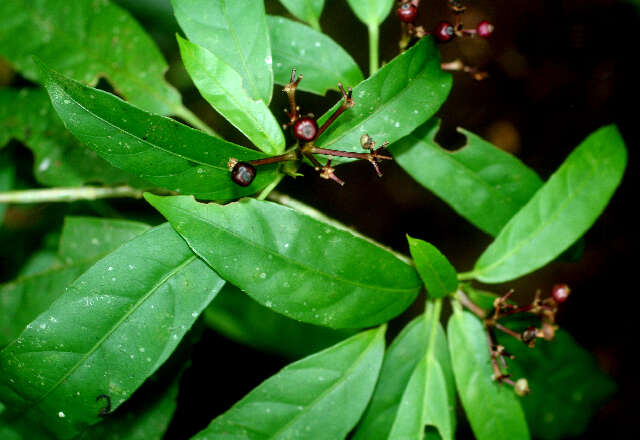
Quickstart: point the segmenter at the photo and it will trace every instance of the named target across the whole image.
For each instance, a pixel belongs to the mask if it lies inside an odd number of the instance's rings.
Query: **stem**
[[[265,200],[281,181],[284,177],[284,174],[280,173],[276,178],[275,180],[271,182],[268,186],[264,188],[257,198],[257,200]]]
[[[468,309],[483,321],[486,317],[486,311],[477,305],[460,289],[457,289],[456,295],[461,304]]]
[[[267,158],[248,161],[251,165],[256,166],[270,164],[280,162],[289,161],[293,161],[298,160],[298,157],[294,150],[290,152],[275,156],[267,157]]]
[[[128,197],[141,199],[145,190],[131,187],[126,185],[115,187],[81,187],[61,188],[39,189],[13,191],[0,193],[0,203],[8,203],[21,204],[51,202],[70,202],[80,200],[93,200],[107,198],[124,198]]]
[[[463,281],[475,279],[475,272],[471,271],[469,272],[459,273],[457,278],[459,279],[457,280]]]
[[[180,117],[190,124],[194,127],[200,129],[206,133],[216,137],[220,137],[212,128],[207,125],[201,120],[192,112],[187,108],[182,105],[174,109],[174,114]]]
[[[371,76],[377,72],[379,64],[379,26],[376,24],[368,24],[369,44],[369,76]]]
[[[335,156],[368,160],[372,157],[370,153],[358,153],[327,149],[314,147],[311,149],[311,153],[316,154]],[[392,158],[388,156],[379,155],[375,156],[380,159],[384,159],[391,160]]]

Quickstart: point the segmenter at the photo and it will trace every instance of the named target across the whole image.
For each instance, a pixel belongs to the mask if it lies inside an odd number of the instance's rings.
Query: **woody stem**
[[[335,156],[360,159],[369,160],[371,156],[370,153],[360,153],[348,152],[336,150],[313,147],[310,150],[311,153],[316,154]],[[388,156],[376,155],[377,158],[391,160],[392,158]]]

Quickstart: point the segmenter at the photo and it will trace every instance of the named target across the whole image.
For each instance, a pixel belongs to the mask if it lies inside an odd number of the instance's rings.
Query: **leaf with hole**
[[[325,0],[280,0],[284,7],[293,15],[300,20],[304,21],[311,25],[315,30],[320,31],[320,27],[319,20],[324,7]]]
[[[224,283],[207,265],[196,257],[183,240],[167,223],[146,232],[125,244],[95,264],[72,284],[45,312],[38,316],[18,338],[0,352],[0,398],[16,411],[20,411],[24,420],[37,420],[60,438],[71,438],[89,426],[100,421],[107,399],[99,396],[108,395],[111,410],[115,410],[168,358],[184,335]]]
[[[147,113],[106,92],[84,86],[57,73],[47,69],[46,86],[54,107],[69,130],[85,144],[113,165],[154,184],[173,191],[193,194],[202,199],[227,200],[253,193],[264,187],[275,178],[276,170],[275,166],[263,166],[252,184],[242,188],[231,181],[228,165],[229,159],[248,160],[266,157],[263,153],[247,149],[193,129],[168,118]]]
[[[224,206],[198,203],[191,197],[162,197],[146,194],[146,199],[165,216],[199,256],[203,259],[220,275],[263,305],[288,317],[308,323],[336,328],[355,328],[373,325],[386,321],[402,312],[413,302],[421,284],[414,269],[386,250],[345,231],[274,203],[247,199]]]
[[[33,171],[36,178],[40,183],[50,186],[79,186],[85,183],[103,183],[107,184],[126,183],[136,186],[148,185],[131,175],[112,166],[92,150],[81,145],[75,137],[66,129],[52,106],[47,92],[42,88],[25,88],[20,90],[8,89],[0,89],[0,148],[12,139],[16,139],[32,150],[34,157]]]
[[[375,329],[360,333],[334,346],[289,365],[257,387],[225,413],[213,420],[209,426],[192,439],[197,440],[227,437],[249,439],[280,438],[295,439],[302,438],[334,440],[344,438],[357,422],[365,408],[373,391],[383,358],[385,325]]]
[[[448,339],[456,385],[461,402],[475,436],[479,440],[499,440],[530,439],[529,432],[519,398],[511,387],[499,384],[493,380],[488,341],[485,331],[480,321],[470,313],[461,311],[457,304],[447,326]]]
[[[605,208],[622,178],[626,166],[627,154],[624,142],[615,124],[602,128],[591,134],[580,144],[529,202],[514,216],[480,257],[470,275],[483,282],[496,283],[511,280],[536,270],[554,259],[570,246],[588,230]]]
[[[446,337],[436,315],[434,304],[430,303],[425,314],[416,318],[407,325],[396,338],[386,354],[374,395],[354,435],[354,440],[376,440],[406,438],[419,439],[426,426],[437,427],[442,439],[451,439],[455,430],[455,385],[448,350]]]
[[[13,0],[0,2],[0,15],[3,19],[3,24],[0,28],[0,56],[5,57],[25,78],[42,83],[47,79],[34,63],[33,55],[70,78],[95,86],[101,77],[106,77],[120,94],[136,105],[146,110],[165,115],[172,114],[188,118],[193,115],[181,104],[180,94],[164,80],[167,64],[153,41],[127,11],[109,1],[77,0],[61,3],[56,0]],[[21,41],[16,45],[16,35]]]
[[[354,86],[360,83],[364,78],[360,68],[348,53],[330,37],[307,26],[285,18],[276,16],[268,16],[267,20],[272,46],[274,78],[277,84],[286,85],[290,80],[292,68],[296,68],[298,73],[304,76],[298,86],[298,90],[324,95],[329,90],[338,90],[337,84],[341,83],[346,86]]]
[[[187,71],[204,98],[224,117],[239,130],[255,145],[267,154],[276,154],[281,153],[285,147],[284,135],[280,126],[263,100],[251,98],[243,86],[243,79],[231,66],[205,48],[182,38],[177,36],[181,55]]]
[[[441,70],[439,52],[431,37],[422,39],[410,49],[395,58],[370,77],[353,88],[354,107],[344,112],[317,140],[318,147],[358,152],[363,151],[360,141],[361,136],[366,133],[380,145],[385,141],[392,143],[411,133],[414,129],[429,119],[440,107],[448,95],[452,83],[451,75]],[[319,119],[319,124],[323,124],[342,103],[339,102]]]
[[[0,286],[0,347],[4,347],[22,332],[27,325],[50,306],[66,289],[74,280],[89,268],[98,260],[114,250],[122,244],[134,238],[147,230],[149,226],[138,222],[74,217],[66,217],[60,244],[60,249],[56,257],[46,256],[49,264],[36,272],[31,268],[16,279]],[[35,262],[31,261],[29,266],[33,266]]]
[[[497,235],[503,227],[533,196],[543,183],[536,173],[515,157],[501,150],[469,131],[459,128],[458,131],[466,136],[467,142],[465,146],[455,151],[448,151],[439,146],[434,140],[439,128],[440,120],[433,118],[402,139],[391,147],[391,152],[396,162],[420,184],[431,191],[452,207],[456,212],[480,229],[493,236]]]
[[[288,358],[295,359],[312,354],[351,336],[354,330],[335,330],[302,323],[275,312],[260,304],[228,282],[211,304],[205,311],[204,316],[205,321],[209,327],[235,341],[248,345],[257,349],[279,354]]]
[[[457,275],[456,271],[446,258],[436,247],[425,241],[407,236],[411,255],[413,259],[419,274],[424,283],[429,296],[433,298],[442,298],[456,291],[458,284]]]
[[[244,87],[249,96],[255,100],[260,99],[268,105],[271,99],[273,86],[272,57],[263,0],[245,0],[241,2],[224,0],[172,0],[176,18],[189,40],[203,47],[227,64],[243,78]]]

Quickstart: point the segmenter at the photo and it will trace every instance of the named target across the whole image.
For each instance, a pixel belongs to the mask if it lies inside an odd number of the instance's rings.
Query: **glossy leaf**
[[[296,68],[297,72],[305,76],[298,86],[298,90],[306,91],[322,95],[328,90],[338,90],[337,84],[341,83],[347,86],[354,86],[360,83],[364,77],[359,67],[348,53],[337,43],[326,35],[297,22],[276,16],[268,16],[267,21],[272,46],[274,78],[277,84],[286,85],[290,80],[292,68]]]
[[[266,155],[213,137],[168,118],[147,113],[105,92],[83,86],[48,69],[46,85],[54,107],[69,130],[90,148],[115,166],[136,175],[149,182],[177,192],[189,193],[204,199],[227,200],[253,193],[265,186],[275,177],[275,168],[271,166],[262,167],[253,183],[243,188],[231,181],[227,163],[231,157],[241,160],[257,159]]]
[[[141,396],[136,395],[118,410],[128,409],[128,411],[118,411],[100,423],[91,427],[80,435],[76,440],[162,440],[177,406],[178,387],[180,375],[159,393]],[[137,406],[126,408],[136,399]]]
[[[319,20],[324,7],[325,0],[280,0],[284,7],[293,15],[297,18],[310,24],[315,29],[320,30]],[[273,45],[273,38],[272,43]]]
[[[383,22],[388,15],[394,3],[394,0],[347,0],[349,5],[359,20],[368,25],[376,26]]]
[[[263,100],[267,105],[271,99],[273,84],[272,58],[263,0],[245,0],[241,2],[225,0],[172,0],[176,18],[189,40],[207,49],[237,72],[244,80],[244,87],[251,98]]]
[[[392,143],[409,134],[417,127],[430,118],[440,107],[446,98],[451,87],[451,75],[441,70],[438,50],[431,37],[422,39],[410,49],[392,60],[371,77],[354,87],[353,91],[354,107],[344,112],[319,138],[317,142],[318,147],[363,152],[360,142],[361,135],[367,133],[379,144],[385,141]],[[318,120],[321,125],[341,104],[337,104]]]
[[[207,428],[196,435],[193,439],[241,438],[246,439],[297,439],[301,438],[334,440],[344,438],[356,423],[365,408],[374,388],[384,353],[384,326],[356,335],[334,346],[289,365],[280,372],[265,381],[237,403],[228,411],[214,420]]]
[[[535,347],[531,349],[510,337],[501,338],[500,343],[504,344],[508,352],[516,356],[509,364],[510,372],[517,378],[526,376],[532,392],[521,400],[533,436],[540,439],[551,440],[573,437],[577,438],[585,431],[596,412],[612,394],[616,387],[612,380],[601,370],[593,356],[583,348],[579,346],[567,332],[558,330],[553,341],[538,340]]]
[[[16,280],[0,285],[0,347],[4,347],[22,332],[26,326],[55,301],[73,281],[97,261],[121,245],[147,230],[148,226],[141,223],[127,221],[68,217],[65,221],[60,246],[60,250],[56,258],[47,257],[50,264],[34,274],[33,267],[20,275]],[[29,265],[35,264],[30,260]]]
[[[597,130],[588,137],[574,150],[560,167],[534,196],[509,222],[476,262],[472,276],[481,281],[491,283],[508,281],[538,269],[562,253],[587,231],[605,208],[622,178],[626,164],[627,155],[624,142],[616,126],[610,125]]]
[[[519,398],[511,387],[503,386],[493,381],[488,342],[481,322],[474,316],[456,307],[448,323],[447,331],[456,385],[461,402],[475,436],[479,440],[501,440],[526,439],[530,438],[528,428]]]
[[[359,328],[385,322],[405,310],[413,301],[421,285],[414,269],[387,251],[346,231],[273,203],[247,199],[224,206],[198,203],[191,197],[162,197],[146,194],[146,199],[168,219],[172,225],[186,240],[195,252],[225,279],[247,293],[255,300],[281,314],[304,322],[336,328]]]
[[[425,241],[407,236],[409,244],[410,251],[418,272],[425,285],[427,291],[430,297],[435,298],[442,298],[453,292],[455,292],[458,286],[457,274],[456,271],[446,258],[436,247]]]
[[[53,68],[74,79],[93,85],[102,77],[106,77],[120,94],[137,106],[156,113],[183,115],[188,111],[182,106],[178,92],[163,79],[167,64],[152,40],[127,11],[109,1],[77,0],[61,3],[55,0],[13,0],[0,2],[0,15],[3,19],[3,24],[0,28],[0,56],[4,57],[26,78],[42,83],[46,78],[33,61],[35,55]]]
[[[355,440],[376,440],[404,438],[423,438],[418,434],[425,430],[425,425],[435,425],[441,428],[442,438],[451,439],[455,429],[455,387],[445,334],[434,314],[434,308],[430,306],[426,315],[421,315],[408,324],[396,338],[386,354],[374,395],[353,438]],[[439,382],[436,388],[434,378]],[[437,403],[437,408],[432,406]]]
[[[12,139],[16,139],[31,149],[34,155],[33,171],[36,178],[42,184],[52,186],[78,186],[88,182],[109,184],[120,183],[128,183],[134,185],[145,185],[135,177],[112,166],[90,149],[83,146],[76,139],[64,126],[52,106],[48,95],[43,88],[25,88],[20,90],[8,89],[0,89],[0,148]]]
[[[269,154],[277,154],[284,151],[285,145],[284,135],[280,126],[264,101],[251,98],[243,86],[243,79],[231,66],[203,47],[177,36],[182,59],[189,74],[205,99],[224,117],[247,137],[252,142],[263,151]]]
[[[352,335],[354,331],[348,330],[334,330],[302,323],[274,312],[258,303],[228,282],[204,313],[205,321],[209,327],[231,339],[258,349],[280,354],[288,358],[297,359],[328,347]]]
[[[543,183],[536,173],[515,157],[501,150],[472,133],[460,128],[457,130],[467,137],[467,145],[455,151],[445,150],[434,141],[439,128],[439,120],[433,118],[391,147],[392,154],[396,162],[420,184],[434,193],[453,208],[459,214],[480,229],[493,236],[497,235],[505,224],[527,203]]]
[[[167,223],[142,234],[99,261],[75,281],[58,300],[32,322],[20,336],[0,353],[0,398],[28,420],[37,420],[61,438],[69,438],[102,419],[99,414],[106,404],[98,395],[109,395],[112,411],[121,405],[168,357],[201,312],[210,302],[225,282],[195,256],[180,237]]]

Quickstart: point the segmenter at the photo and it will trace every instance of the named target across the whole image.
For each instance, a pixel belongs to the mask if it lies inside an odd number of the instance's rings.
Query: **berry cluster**
[[[334,174],[335,169],[331,167],[332,157],[343,157],[366,160],[372,164],[378,176],[382,176],[379,165],[380,160],[391,160],[391,157],[379,153],[387,146],[389,142],[384,142],[380,147],[375,148],[376,143],[369,135],[363,134],[361,138],[361,145],[368,153],[356,153],[315,147],[315,142],[322,133],[345,111],[355,105],[352,95],[352,89],[345,90],[342,84],[338,83],[338,87],[342,94],[343,101],[336,111],[319,127],[313,114],[302,116],[296,103],[295,96],[298,85],[303,77],[302,73],[296,77],[297,71],[293,68],[290,81],[282,90],[288,95],[289,103],[289,109],[285,111],[289,118],[289,122],[283,125],[284,130],[291,127],[294,136],[298,141],[295,147],[281,155],[245,162],[241,162],[231,157],[228,163],[232,181],[241,186],[249,186],[257,174],[256,166],[288,161],[299,161],[305,158],[311,163],[322,178],[332,180],[339,184],[344,185],[343,181]],[[327,164],[322,165],[314,155],[321,155],[328,156]]]
[[[403,36],[400,43],[401,49],[405,49],[414,41],[427,35],[432,35],[439,43],[446,43],[451,41],[457,37],[476,37],[486,38],[490,37],[494,30],[494,26],[489,21],[483,20],[475,28],[465,29],[461,20],[461,15],[465,12],[466,8],[461,4],[459,0],[447,0],[450,8],[455,16],[455,25],[448,21],[440,21],[431,32],[425,30],[423,26],[415,24],[418,17],[418,9],[420,0],[399,0],[396,14],[402,22],[403,28]],[[481,72],[475,68],[464,65],[460,60],[442,64],[443,70],[458,71],[463,71],[469,73],[477,80],[481,80],[487,77],[486,72]]]
[[[555,323],[555,318],[558,310],[558,306],[566,301],[570,293],[569,287],[565,284],[558,284],[553,287],[550,298],[542,299],[538,290],[532,303],[522,306],[518,306],[508,301],[513,291],[495,299],[491,313],[487,314],[484,310],[471,301],[462,291],[458,291],[458,298],[462,304],[483,320],[484,326],[486,330],[493,371],[493,379],[497,381],[511,385],[519,396],[523,396],[529,392],[528,382],[524,377],[514,382],[507,372],[506,358],[514,359],[514,357],[505,351],[505,347],[497,343],[494,332],[496,329],[522,342],[532,348],[539,337],[549,341],[554,338],[557,327]],[[517,332],[505,326],[499,322],[502,318],[522,313],[532,314],[540,318],[540,327],[530,326],[521,332]]]

